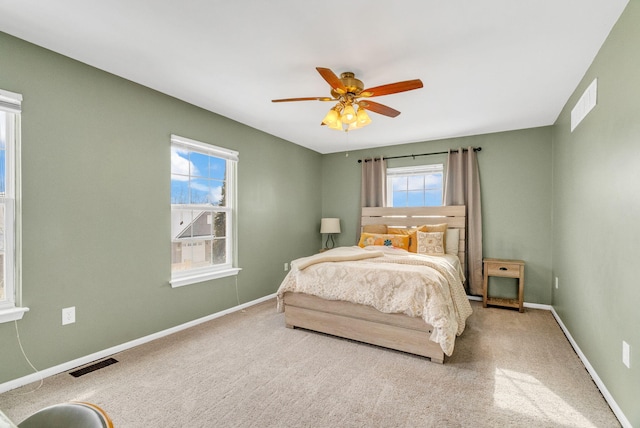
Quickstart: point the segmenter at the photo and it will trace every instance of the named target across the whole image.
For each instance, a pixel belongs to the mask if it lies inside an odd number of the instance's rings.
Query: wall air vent
[[[597,77],[589,86],[578,101],[571,112],[571,133],[578,125],[596,105],[597,101]]]

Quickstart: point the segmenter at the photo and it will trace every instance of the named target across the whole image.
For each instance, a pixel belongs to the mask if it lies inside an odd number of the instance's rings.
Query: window
[[[16,216],[19,191],[19,181],[20,125],[20,118],[22,95],[0,90],[0,323],[22,318],[22,314],[29,309],[17,307],[20,287],[18,267],[19,263],[19,220]]]
[[[172,286],[175,287],[236,274],[240,270],[235,266],[235,198],[237,152],[177,136],[172,134],[171,143],[171,255]]]
[[[443,199],[443,164],[433,164],[431,165],[426,165],[406,167],[387,168],[387,204],[390,206],[403,207],[426,206],[441,206]]]

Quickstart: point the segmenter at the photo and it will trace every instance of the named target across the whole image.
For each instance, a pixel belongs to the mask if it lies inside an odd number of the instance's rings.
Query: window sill
[[[0,323],[4,323],[22,319],[25,312],[29,311],[29,308],[23,307],[15,307],[8,309],[0,309]]]
[[[234,276],[238,274],[241,268],[229,268],[227,269],[211,272],[196,274],[187,275],[174,278],[170,281],[171,288],[175,288],[196,283],[204,282],[209,280],[222,278],[230,276]]]

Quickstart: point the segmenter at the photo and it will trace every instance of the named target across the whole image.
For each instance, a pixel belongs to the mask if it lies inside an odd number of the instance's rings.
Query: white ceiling
[[[0,30],[313,150],[327,153],[551,125],[579,82],[629,0],[395,0],[308,1],[294,0],[55,0],[0,0]],[[371,113],[372,125],[346,134],[319,125],[332,103],[313,101],[272,104],[271,99],[329,95],[329,86],[315,70],[317,66],[330,68],[337,74],[350,70],[369,87],[418,78],[425,84],[421,89],[372,99],[403,112],[396,119]]]

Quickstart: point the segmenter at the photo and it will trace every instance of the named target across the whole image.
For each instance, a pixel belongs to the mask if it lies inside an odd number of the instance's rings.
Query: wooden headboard
[[[459,235],[458,256],[461,262],[463,270],[466,268],[466,252],[465,248],[466,234],[466,208],[463,204],[458,206],[422,207],[362,207],[361,222],[361,226],[369,225],[384,224],[390,227],[405,227],[407,228],[416,227],[427,224],[434,224],[447,223],[449,228],[460,229]]]

